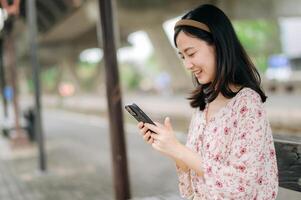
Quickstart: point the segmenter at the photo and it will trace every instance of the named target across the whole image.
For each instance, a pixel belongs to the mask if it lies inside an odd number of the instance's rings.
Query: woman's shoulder
[[[260,95],[254,90],[248,87],[244,87],[236,94],[235,99],[233,106],[246,105],[261,105],[264,103],[262,103]]]

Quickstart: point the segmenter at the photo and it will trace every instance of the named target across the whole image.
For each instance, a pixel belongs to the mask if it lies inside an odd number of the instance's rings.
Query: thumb
[[[169,130],[172,130],[172,127],[171,122],[169,117],[166,117],[164,121],[164,123],[165,127]]]

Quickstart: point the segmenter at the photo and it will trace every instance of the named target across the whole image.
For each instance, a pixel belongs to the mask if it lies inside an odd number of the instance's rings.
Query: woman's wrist
[[[183,162],[181,158],[182,156],[183,147],[186,148],[185,145],[181,144],[182,143],[177,143],[177,144],[174,149],[174,153],[172,157],[173,161],[174,160],[177,170],[179,170],[183,172],[187,172],[189,169],[185,163]]]
[[[174,150],[173,156],[171,156],[175,159],[173,160],[177,160],[182,161],[183,155],[183,151],[185,151],[186,146],[182,144],[179,142],[178,142],[175,147]]]
[[[181,163],[181,166],[179,166],[183,169],[191,169],[195,171],[199,176],[203,176],[203,172],[201,168],[200,168],[202,161],[199,155],[196,153],[192,151],[187,147],[186,146],[179,143],[175,148],[174,159],[176,162],[177,163]],[[181,167],[184,166],[186,167]]]

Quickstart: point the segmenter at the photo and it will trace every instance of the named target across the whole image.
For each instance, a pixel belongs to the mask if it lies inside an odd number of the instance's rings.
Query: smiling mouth
[[[199,77],[202,72],[202,70],[197,70],[199,71],[195,71],[193,72],[196,77]]]

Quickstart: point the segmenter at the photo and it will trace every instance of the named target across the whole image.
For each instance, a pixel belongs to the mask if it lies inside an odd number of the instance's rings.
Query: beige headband
[[[205,24],[194,20],[188,19],[182,19],[180,20],[176,23],[174,28],[178,27],[179,26],[189,26],[194,27],[199,29],[204,30],[210,33],[210,31],[209,27]]]

